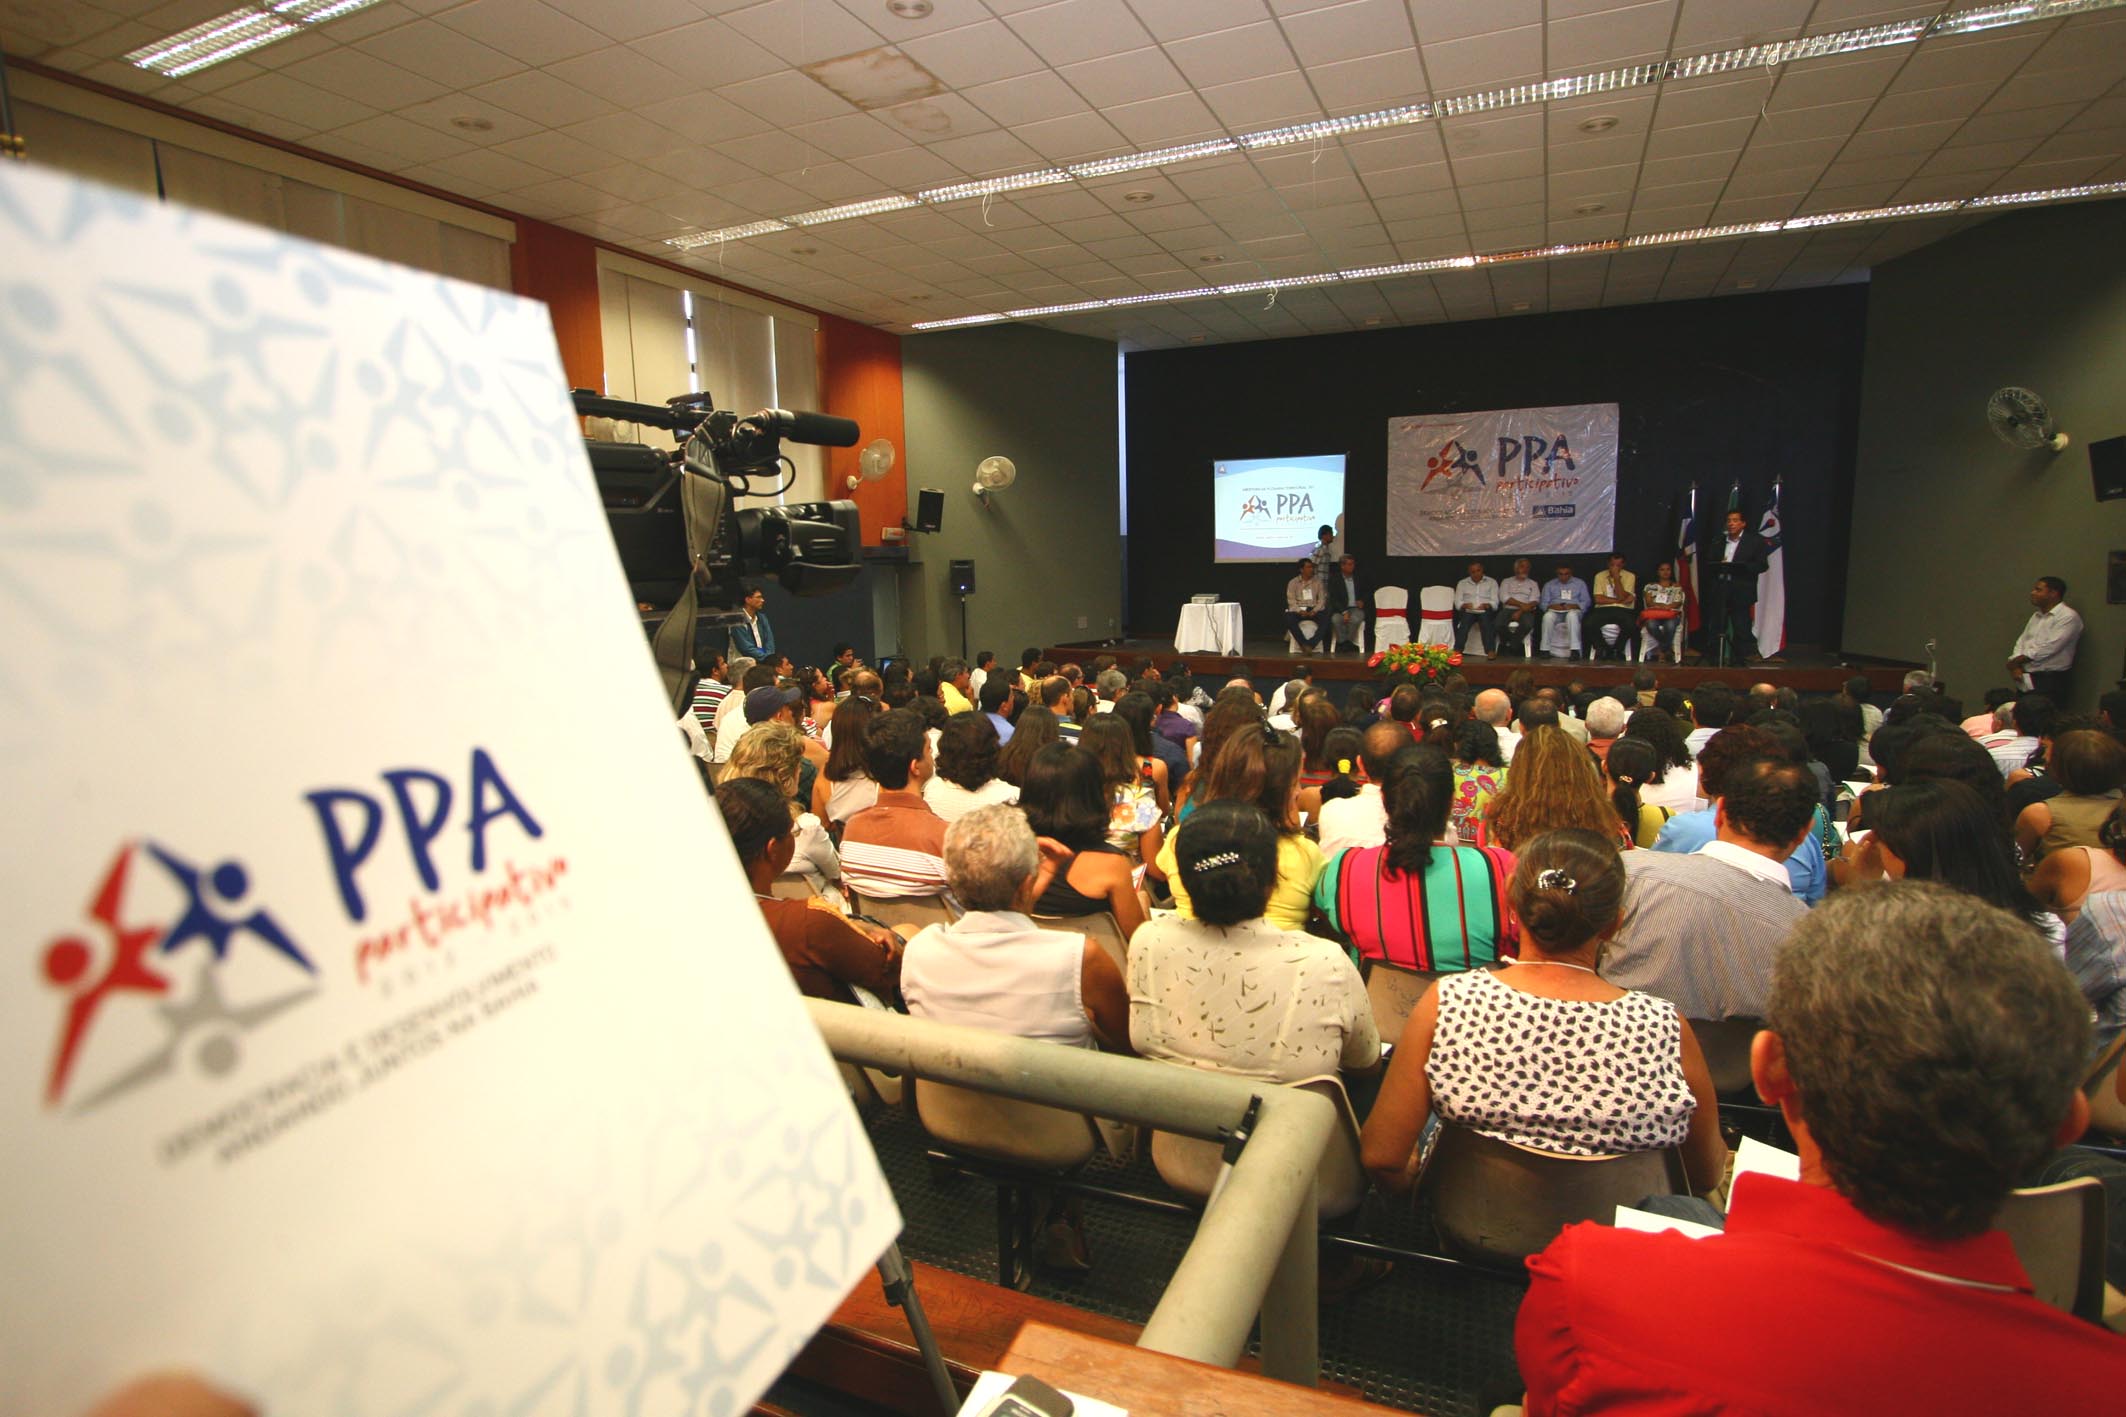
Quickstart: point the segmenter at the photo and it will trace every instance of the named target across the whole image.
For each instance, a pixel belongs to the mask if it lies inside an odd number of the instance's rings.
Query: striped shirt
[[[1776,869],[1759,874],[1704,851],[1678,855],[1656,850],[1624,853],[1628,882],[1622,923],[1603,956],[1599,974],[1610,983],[1670,1000],[1687,1019],[1762,1018],[1769,993],[1773,961],[1807,908]]]
[[[840,846],[843,882],[860,896],[887,899],[938,894],[947,890],[942,853],[947,823],[929,809],[915,791],[879,791],[877,804],[849,817]]]
[[[705,731],[712,731],[715,715],[718,707],[729,692],[729,686],[707,677],[698,680],[694,690],[691,707],[693,713]]]
[[[1506,888],[1516,864],[1512,853],[1497,847],[1433,847],[1425,869],[1416,877],[1390,869],[1385,845],[1349,848],[1330,860],[1315,889],[1314,900],[1332,926],[1365,957],[1415,971],[1458,971],[1480,968],[1517,954],[1518,933],[1506,901]]]

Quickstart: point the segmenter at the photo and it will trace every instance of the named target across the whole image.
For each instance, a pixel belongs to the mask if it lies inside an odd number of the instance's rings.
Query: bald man
[[[1520,741],[1520,735],[1511,729],[1510,724],[1513,714],[1513,705],[1509,696],[1501,689],[1491,688],[1480,692],[1475,699],[1472,710],[1474,718],[1493,727],[1498,739],[1502,761],[1509,764]]]

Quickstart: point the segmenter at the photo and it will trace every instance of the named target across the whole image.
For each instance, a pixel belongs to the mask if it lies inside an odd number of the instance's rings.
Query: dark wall
[[[1387,421],[1414,414],[1605,402],[1620,404],[1618,544],[1642,578],[1669,554],[1677,498],[1696,479],[1702,537],[1712,545],[1733,479],[1740,478],[1753,526],[1775,475],[1783,476],[1789,644],[1835,646],[1840,632],[1867,298],[1866,287],[1849,286],[1127,355],[1126,364],[1129,487],[1128,611],[1134,634],[1170,635],[1181,602],[1212,588],[1246,605],[1250,637],[1276,635],[1289,566],[1213,564],[1210,469],[1213,459],[1343,452],[1347,456],[1346,545],[1378,583],[1416,588],[1461,579],[1465,559],[1385,557]],[[1604,564],[1590,557],[1574,559],[1587,576]],[[1494,558],[1487,568],[1502,579],[1511,569]]]
[[[2093,500],[2088,442],[2126,433],[2126,264],[2126,201],[2070,205],[2002,216],[1883,265],[1874,272],[1855,516],[1865,535],[1853,549],[1845,642],[1856,650],[1923,661],[1931,637],[1952,693],[1974,704],[1987,687],[2006,684],[2005,661],[2030,612],[2026,594],[2038,575],[2060,575],[2085,622],[2070,701],[2085,709],[2114,684],[2126,646],[2126,606],[2106,604],[2107,555],[2126,547],[2126,502]],[[2062,453],[2020,451],[1994,438],[1984,413],[1990,392],[2011,383],[2038,391],[2074,442]]]

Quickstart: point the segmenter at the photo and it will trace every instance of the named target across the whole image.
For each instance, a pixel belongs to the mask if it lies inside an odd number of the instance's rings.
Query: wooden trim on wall
[[[546,303],[569,386],[605,392],[604,355],[596,245],[589,237],[543,222],[520,218],[517,241],[511,248],[512,287],[517,294]]]
[[[858,421],[863,433],[858,447],[827,450],[826,496],[854,499],[860,512],[864,546],[884,545],[883,528],[903,525],[907,511],[907,457],[900,336],[830,315],[822,315],[817,337],[820,371],[819,395],[823,411]],[[847,480],[858,473],[861,445],[881,436],[891,441],[897,453],[895,465],[884,479],[847,488]]]

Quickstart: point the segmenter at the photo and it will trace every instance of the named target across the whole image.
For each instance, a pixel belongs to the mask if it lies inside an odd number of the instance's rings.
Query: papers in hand
[[[1800,1180],[1800,1159],[1797,1154],[1777,1148],[1745,1136],[1735,1150],[1730,1187],[1731,1194],[1734,1181],[1747,1173],[1758,1172],[1791,1181]]]

